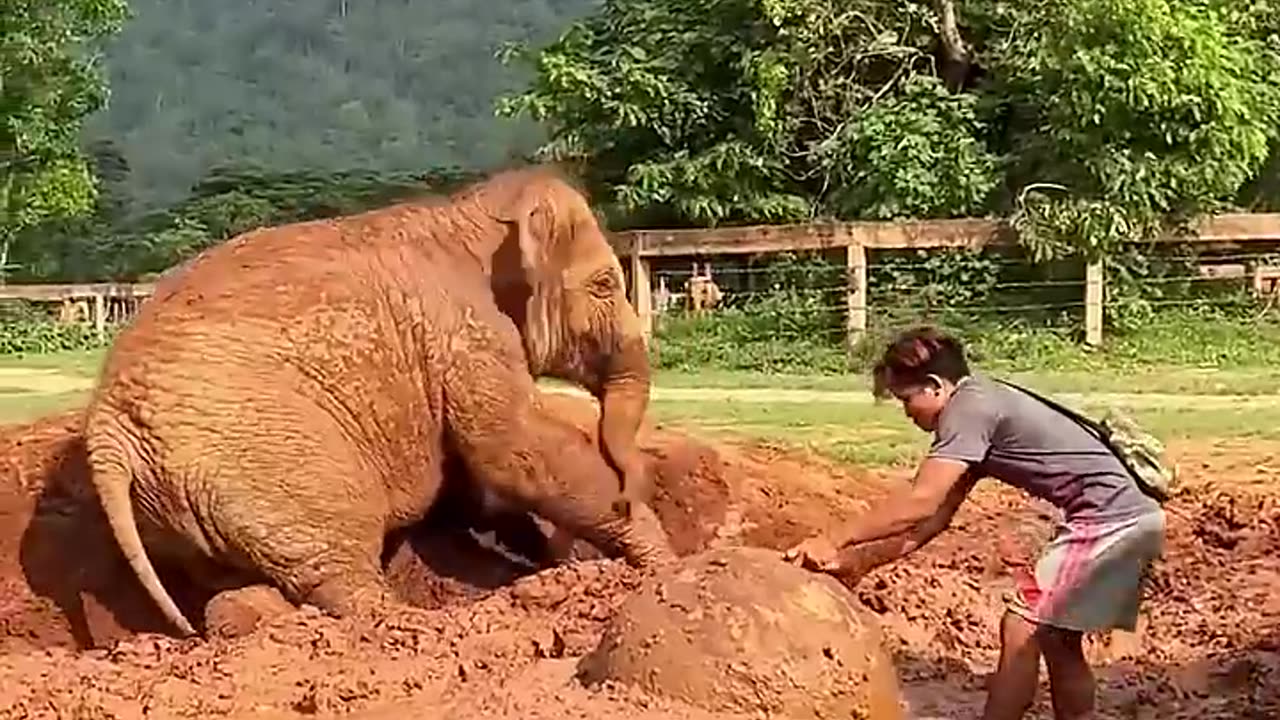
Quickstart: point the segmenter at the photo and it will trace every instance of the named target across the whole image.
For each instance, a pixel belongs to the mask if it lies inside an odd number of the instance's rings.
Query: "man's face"
[[[912,385],[899,388],[893,388],[892,393],[902,403],[905,414],[921,429],[929,433],[936,429],[939,416],[944,408],[949,394],[944,387],[937,383],[928,382],[921,385]]]

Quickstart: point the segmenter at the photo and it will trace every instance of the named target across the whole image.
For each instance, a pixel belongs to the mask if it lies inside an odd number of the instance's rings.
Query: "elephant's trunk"
[[[624,498],[630,502],[649,502],[650,490],[642,456],[637,444],[637,435],[648,408],[650,387],[650,367],[643,337],[638,335],[625,340],[619,350],[610,359],[599,390],[601,412],[598,430],[599,441],[604,454],[621,476]]]

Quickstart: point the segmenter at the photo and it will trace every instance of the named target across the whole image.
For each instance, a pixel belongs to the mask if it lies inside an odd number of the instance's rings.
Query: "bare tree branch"
[[[934,0],[934,9],[937,16],[937,29],[943,55],[942,80],[952,92],[961,89],[968,76],[972,60],[970,51],[959,31],[957,24],[955,4],[954,0]]]

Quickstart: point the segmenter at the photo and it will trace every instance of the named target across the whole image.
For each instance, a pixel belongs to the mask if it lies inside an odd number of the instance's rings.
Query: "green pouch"
[[[1165,446],[1159,439],[1144,429],[1131,417],[1115,408],[1107,408],[1097,425],[1104,440],[1125,465],[1145,492],[1162,503],[1174,495],[1177,489],[1177,468],[1165,463]]]
[[[1072,419],[1091,432],[1121,461],[1142,491],[1160,503],[1164,503],[1176,493],[1178,485],[1177,467],[1168,465],[1164,460],[1165,450],[1164,444],[1152,434],[1144,429],[1131,417],[1116,408],[1107,408],[1099,421],[1095,421],[1030,390],[1005,380],[999,381],[1023,392]]]

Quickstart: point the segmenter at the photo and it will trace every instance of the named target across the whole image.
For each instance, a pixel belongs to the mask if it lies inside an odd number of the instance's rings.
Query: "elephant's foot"
[[[634,505],[631,499],[624,496],[622,496],[612,502],[611,509],[614,513],[626,517],[630,517],[633,511]]]
[[[269,585],[259,584],[220,592],[207,603],[204,613],[205,632],[211,637],[232,638],[242,637],[251,633],[262,624],[296,609],[277,589]]]
[[[379,575],[375,578],[330,577],[315,585],[313,590],[306,595],[306,602],[334,617],[341,618],[357,617],[374,619],[385,614],[388,608],[401,603]]]
[[[644,570],[658,569],[678,560],[669,538],[656,513],[650,506],[644,503],[632,502],[630,517],[616,515],[601,527],[593,529],[583,537],[608,556],[624,558],[631,566]]]
[[[674,562],[679,559],[671,544],[669,537],[658,516],[651,506],[646,503],[632,502],[630,506],[630,516],[623,521],[630,526],[629,540],[624,548],[624,556],[631,565],[644,569],[655,569]]]
[[[630,464],[622,472],[623,481],[621,495],[612,502],[612,509],[616,514],[630,518],[637,505],[646,504],[653,494],[653,485],[652,480],[645,468],[643,459],[638,454]]]
[[[378,582],[355,583],[350,579],[337,579],[321,584],[309,597],[308,602],[318,607],[329,615],[351,621],[360,626],[400,632],[417,633],[430,633],[440,629],[441,619],[427,610],[410,604],[399,597],[379,577]]]
[[[575,551],[576,538],[569,530],[553,525],[550,529],[550,533],[546,540],[547,554],[549,560],[548,565],[556,565],[572,561],[578,557]]]
[[[654,510],[646,503],[630,501],[628,514],[612,510],[607,518],[592,524],[569,525],[567,521],[577,518],[561,518],[560,523],[553,523],[545,544],[552,565],[582,558],[575,545],[578,539],[585,540],[600,554],[607,557],[621,557],[634,567],[644,569],[661,567],[678,559],[666,531]]]

